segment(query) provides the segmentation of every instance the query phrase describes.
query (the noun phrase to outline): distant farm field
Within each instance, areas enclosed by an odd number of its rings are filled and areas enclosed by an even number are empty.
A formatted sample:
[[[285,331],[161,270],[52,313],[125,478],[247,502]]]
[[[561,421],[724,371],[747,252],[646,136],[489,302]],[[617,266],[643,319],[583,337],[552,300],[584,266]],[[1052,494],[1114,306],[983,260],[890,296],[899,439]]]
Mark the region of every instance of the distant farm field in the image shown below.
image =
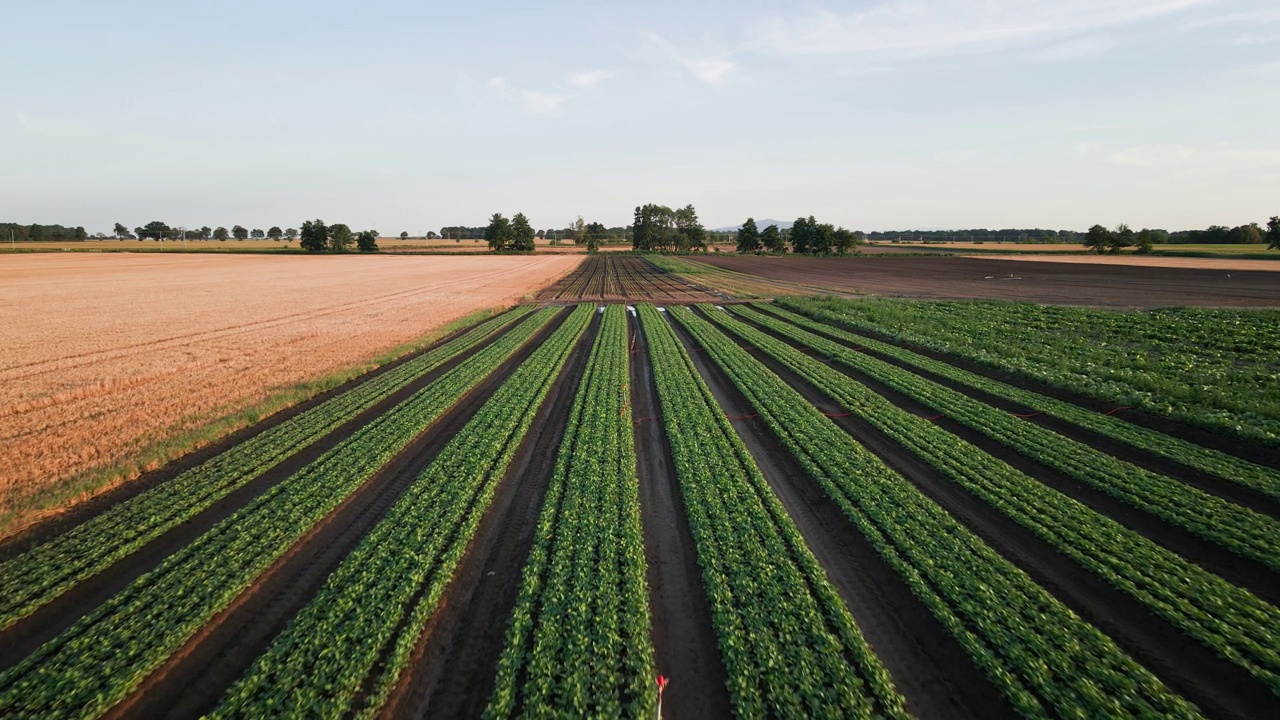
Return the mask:
[[[509,305],[556,281],[582,261],[580,256],[426,258],[35,254],[0,260],[0,322],[4,352],[0,357],[0,536],[52,507],[77,498],[235,428],[340,380],[333,373],[350,372],[477,311]]]

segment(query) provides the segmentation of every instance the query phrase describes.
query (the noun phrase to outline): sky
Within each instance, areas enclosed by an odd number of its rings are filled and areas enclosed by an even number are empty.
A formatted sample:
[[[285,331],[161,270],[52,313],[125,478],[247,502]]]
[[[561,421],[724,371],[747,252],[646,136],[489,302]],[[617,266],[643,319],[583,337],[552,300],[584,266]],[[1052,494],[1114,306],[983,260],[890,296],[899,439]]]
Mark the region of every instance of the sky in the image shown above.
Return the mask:
[[[694,205],[706,227],[735,225],[745,219],[809,216],[858,230],[1033,227],[1082,230],[1095,223],[1182,229],[1260,222],[1280,212],[1280,5],[1273,0],[927,0],[667,2],[389,2],[71,2],[6,3],[0,14],[0,222],[82,225],[91,233],[160,219],[174,226],[296,227],[308,217],[413,236],[451,224],[484,225],[492,212],[525,213],[536,229],[564,227],[580,216],[612,226],[628,224],[637,204]]]

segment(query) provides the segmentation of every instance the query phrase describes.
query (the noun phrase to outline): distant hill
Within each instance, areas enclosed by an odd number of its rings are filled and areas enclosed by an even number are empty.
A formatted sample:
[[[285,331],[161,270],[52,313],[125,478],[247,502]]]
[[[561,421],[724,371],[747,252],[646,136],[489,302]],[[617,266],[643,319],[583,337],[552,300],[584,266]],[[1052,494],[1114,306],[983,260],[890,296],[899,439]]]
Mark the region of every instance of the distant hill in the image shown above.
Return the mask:
[[[756,224],[758,229],[762,230],[770,225],[777,225],[780,230],[788,230],[793,226],[793,221],[784,221],[769,219],[757,219]],[[719,232],[735,232],[741,228],[741,224],[734,226],[715,228],[712,231]]]

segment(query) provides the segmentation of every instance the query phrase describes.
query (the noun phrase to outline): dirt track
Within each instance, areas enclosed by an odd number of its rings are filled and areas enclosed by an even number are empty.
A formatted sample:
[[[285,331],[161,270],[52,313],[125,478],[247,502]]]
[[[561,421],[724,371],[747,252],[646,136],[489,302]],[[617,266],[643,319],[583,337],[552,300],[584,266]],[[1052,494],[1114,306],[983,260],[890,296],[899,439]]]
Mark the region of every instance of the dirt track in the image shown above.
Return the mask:
[[[714,266],[761,277],[846,292],[893,297],[932,299],[1002,299],[1066,305],[1120,308],[1144,308],[1181,305],[1208,307],[1239,307],[1280,308],[1280,275],[1270,271],[1231,271],[1044,261],[1030,262],[1016,260],[963,257],[895,257],[887,256],[828,258],[737,256],[689,258]]]

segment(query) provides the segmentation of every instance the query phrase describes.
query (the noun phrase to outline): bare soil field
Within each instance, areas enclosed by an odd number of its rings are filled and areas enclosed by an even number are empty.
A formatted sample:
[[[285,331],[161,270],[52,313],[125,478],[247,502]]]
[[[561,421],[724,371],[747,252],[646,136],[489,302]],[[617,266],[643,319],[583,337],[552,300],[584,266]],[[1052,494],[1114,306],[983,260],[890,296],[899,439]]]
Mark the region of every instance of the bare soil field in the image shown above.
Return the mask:
[[[727,296],[717,295],[675,274],[662,270],[645,258],[633,256],[612,256],[596,255],[588,258],[572,272],[538,295],[538,300],[544,302],[571,302],[594,301],[598,302],[639,301],[674,304],[724,300]]]
[[[1133,267],[1149,267],[1236,271],[1280,272],[1280,263],[1272,261],[1224,257],[1210,258],[1192,257],[1118,255],[1093,255],[1058,256],[1016,255],[1001,256],[1002,260],[1126,266]],[[985,259],[987,256],[965,256]]]
[[[1068,305],[1121,308],[1143,308],[1180,305],[1207,307],[1280,307],[1280,283],[1273,271],[1232,271],[1171,267],[1135,267],[1127,265],[1053,261],[1023,262],[1007,258],[941,257],[869,257],[823,258],[738,256],[704,257],[695,260],[709,265],[773,280],[844,292],[926,299],[1002,299]]]
[[[76,500],[101,488],[76,480],[86,472],[136,461],[165,440],[197,433],[208,424],[348,368],[372,361],[473,312],[517,302],[569,272],[582,258],[573,256],[465,258],[290,257],[39,254],[8,258],[0,263],[0,318],[5,352],[0,364],[0,535],[12,531],[44,510],[40,505]],[[119,471],[125,477],[145,467]]]

